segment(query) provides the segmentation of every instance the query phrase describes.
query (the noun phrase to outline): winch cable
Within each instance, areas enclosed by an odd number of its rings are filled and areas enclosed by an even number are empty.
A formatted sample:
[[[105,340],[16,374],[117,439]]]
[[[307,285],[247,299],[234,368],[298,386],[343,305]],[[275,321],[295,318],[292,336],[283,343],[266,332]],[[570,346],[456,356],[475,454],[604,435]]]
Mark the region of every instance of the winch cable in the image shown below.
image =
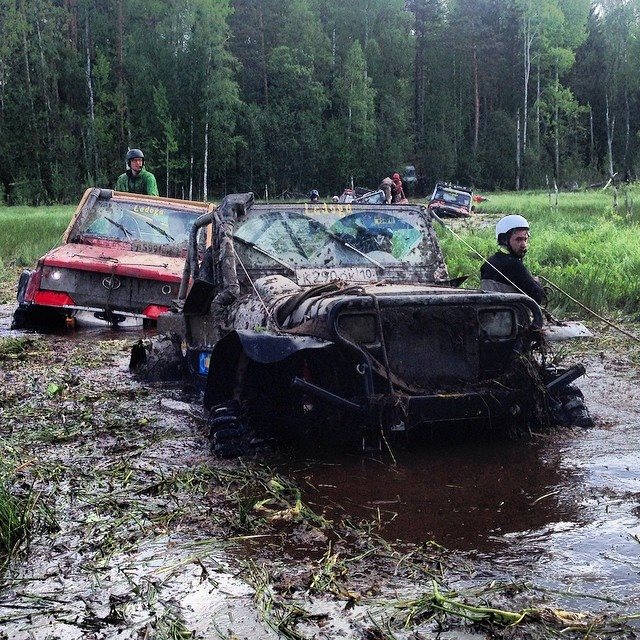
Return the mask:
[[[237,260],[254,291],[261,303],[267,316],[278,332],[280,331],[279,325],[274,318],[272,311],[268,308],[263,298],[260,293],[257,289],[243,262],[237,252],[234,246],[233,251]]]
[[[574,298],[550,280],[543,276],[539,275],[537,276],[546,282],[573,302],[609,326],[617,330],[635,341],[640,342],[640,338],[634,335],[605,318]],[[451,228],[445,224],[443,220],[433,212],[429,213],[434,218],[457,239],[461,242],[484,262],[490,264],[488,260]],[[491,265],[493,269],[497,272],[519,291],[527,296],[526,293],[505,276],[506,275],[499,271],[495,266]]]
[[[600,315],[579,301],[574,298],[556,284],[545,277],[541,275],[537,276],[546,282],[568,298],[570,300],[588,312],[601,321],[622,333],[626,336],[640,343],[640,338],[633,334],[618,326],[614,323]]]

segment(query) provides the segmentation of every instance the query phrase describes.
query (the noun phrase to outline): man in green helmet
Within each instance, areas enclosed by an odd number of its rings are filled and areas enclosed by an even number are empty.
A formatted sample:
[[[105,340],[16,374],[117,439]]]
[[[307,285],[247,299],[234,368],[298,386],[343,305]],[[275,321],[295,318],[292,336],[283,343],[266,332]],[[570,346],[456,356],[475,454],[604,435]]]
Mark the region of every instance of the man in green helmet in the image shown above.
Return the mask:
[[[144,168],[144,153],[139,149],[134,148],[129,150],[126,155],[127,171],[119,176],[115,185],[115,190],[125,192],[158,196],[159,194],[155,176]]]

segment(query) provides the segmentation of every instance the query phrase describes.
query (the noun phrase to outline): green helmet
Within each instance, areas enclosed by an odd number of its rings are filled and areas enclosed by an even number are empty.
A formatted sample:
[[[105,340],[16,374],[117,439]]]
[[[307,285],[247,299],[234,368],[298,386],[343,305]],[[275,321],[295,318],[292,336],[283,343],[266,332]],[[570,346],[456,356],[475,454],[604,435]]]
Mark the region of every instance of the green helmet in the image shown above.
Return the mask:
[[[144,155],[141,150],[136,148],[132,148],[127,152],[126,157],[126,163],[129,167],[132,159],[138,158],[142,158],[144,165]]]

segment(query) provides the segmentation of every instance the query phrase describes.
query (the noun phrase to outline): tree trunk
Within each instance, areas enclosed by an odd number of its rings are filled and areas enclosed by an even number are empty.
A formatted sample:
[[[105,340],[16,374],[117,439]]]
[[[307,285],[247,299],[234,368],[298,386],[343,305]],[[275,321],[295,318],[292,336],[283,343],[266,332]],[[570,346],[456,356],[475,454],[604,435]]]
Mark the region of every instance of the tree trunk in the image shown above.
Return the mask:
[[[261,43],[262,71],[263,92],[264,104],[268,106],[269,102],[268,78],[267,67],[267,60],[265,36],[264,17],[264,5],[262,0],[261,0],[259,10],[259,23]]]
[[[624,93],[625,117],[625,134],[624,151],[622,167],[624,174],[625,179],[629,172],[629,166],[628,155],[630,140],[630,108],[628,87],[625,82]]]
[[[209,134],[208,109],[208,105],[205,114],[205,124],[204,147],[203,172],[203,199],[206,203],[208,196],[208,156]]]
[[[560,184],[560,165],[559,142],[560,127],[559,116],[559,102],[558,98],[559,88],[559,75],[558,66],[556,62],[555,77],[555,88],[556,94],[554,112],[554,134],[555,139],[554,150],[554,167],[556,184]]]
[[[589,111],[590,133],[590,167],[594,169],[596,165],[595,154],[594,131],[593,109],[590,104],[589,106]]]
[[[126,108],[126,88],[124,68],[124,42],[125,26],[123,0],[117,0],[116,10],[117,10],[116,63],[116,72],[118,91],[117,115],[118,119],[118,143],[122,149],[128,143],[128,138],[125,134],[126,126],[125,127],[127,109]]]
[[[90,34],[89,19],[88,14],[85,17],[85,34],[86,46],[85,51],[86,57],[85,74],[87,86],[88,104],[88,153],[92,157],[93,169],[88,172],[93,174],[94,181],[98,175],[98,156],[97,147],[95,139],[95,116],[94,95],[92,82],[91,69],[90,44]]]
[[[193,180],[194,158],[194,133],[193,116],[191,116],[190,123],[190,151],[189,174],[189,200],[193,200]]]
[[[611,117],[610,114],[608,93],[605,93],[606,111],[605,115],[606,117],[607,146],[608,151],[609,173],[610,178],[614,178],[614,168],[612,146],[613,135],[615,127],[615,116]]]
[[[42,182],[42,171],[38,140],[38,132],[32,83],[30,70],[29,51],[27,39],[26,35],[26,31],[23,31],[22,38],[24,61],[26,90],[29,103],[30,119],[31,139],[33,143],[33,156],[35,160],[35,173],[39,181]]]
[[[479,139],[480,109],[480,102],[479,85],[477,55],[477,46],[474,44],[473,51],[473,62],[474,84],[474,96],[475,100],[474,121],[473,155],[475,160],[477,155],[477,151]]]
[[[541,143],[541,110],[540,106],[541,102],[541,80],[540,57],[538,55],[537,70],[536,99],[536,149],[538,157],[540,157]]]
[[[517,112],[516,133],[516,180],[515,189],[520,191],[521,167],[521,152],[520,148],[521,144],[520,129],[520,111],[518,108]]]

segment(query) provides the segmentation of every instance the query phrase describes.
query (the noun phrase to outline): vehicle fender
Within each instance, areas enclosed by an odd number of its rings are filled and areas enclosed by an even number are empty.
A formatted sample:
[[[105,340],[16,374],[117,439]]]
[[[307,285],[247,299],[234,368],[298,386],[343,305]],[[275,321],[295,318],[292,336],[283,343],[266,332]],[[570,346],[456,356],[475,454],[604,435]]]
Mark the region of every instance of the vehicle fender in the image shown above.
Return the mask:
[[[39,263],[35,270],[26,270],[22,272],[18,285],[17,298],[19,304],[27,304],[33,302],[36,292],[40,289],[40,285],[42,273],[41,265]]]
[[[286,334],[278,334],[266,331],[234,330],[217,342],[212,351],[203,405],[208,409],[231,398],[236,384],[236,374],[242,355],[251,361],[262,364],[269,364],[283,361],[295,354],[306,350],[327,348],[333,345],[333,342],[314,337]]]

